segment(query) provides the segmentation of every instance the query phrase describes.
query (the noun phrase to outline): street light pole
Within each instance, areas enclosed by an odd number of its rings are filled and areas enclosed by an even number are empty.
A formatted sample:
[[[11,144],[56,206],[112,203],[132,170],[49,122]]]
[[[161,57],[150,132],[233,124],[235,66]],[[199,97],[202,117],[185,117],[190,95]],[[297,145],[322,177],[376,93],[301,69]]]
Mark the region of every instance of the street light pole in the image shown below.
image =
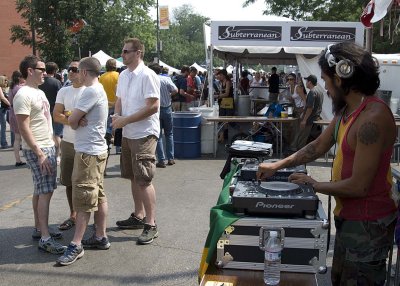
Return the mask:
[[[159,4],[158,0],[156,1],[157,17],[157,44],[156,42],[157,48],[157,62],[161,61],[160,60],[160,47],[159,30]]]
[[[32,38],[32,51],[33,55],[36,55],[36,41],[35,24],[35,16],[38,17],[34,14],[37,14],[33,11],[37,11],[35,9],[35,4],[34,0],[31,1],[30,16],[30,22]]]

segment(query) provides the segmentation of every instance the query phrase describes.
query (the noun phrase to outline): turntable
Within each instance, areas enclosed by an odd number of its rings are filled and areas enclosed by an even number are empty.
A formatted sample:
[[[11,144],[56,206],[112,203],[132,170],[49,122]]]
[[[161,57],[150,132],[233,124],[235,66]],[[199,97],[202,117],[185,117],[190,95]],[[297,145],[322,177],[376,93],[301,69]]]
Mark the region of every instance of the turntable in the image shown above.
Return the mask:
[[[265,179],[268,181],[280,181],[287,182],[290,175],[294,173],[302,173],[307,174],[307,171],[305,165],[301,165],[289,168],[284,168],[276,171],[276,173],[271,177]],[[247,159],[242,167],[240,171],[240,180],[247,181],[252,180],[256,180],[256,174],[258,170],[259,162],[257,159]],[[272,163],[278,161],[272,159],[270,160],[264,160],[263,163]]]
[[[242,213],[252,215],[262,215],[275,216],[304,217],[308,219],[314,219],[318,208],[318,204],[319,200],[312,187],[308,185],[300,185],[288,182],[270,181],[258,183],[255,181],[237,181],[232,196],[232,204],[236,213]]]

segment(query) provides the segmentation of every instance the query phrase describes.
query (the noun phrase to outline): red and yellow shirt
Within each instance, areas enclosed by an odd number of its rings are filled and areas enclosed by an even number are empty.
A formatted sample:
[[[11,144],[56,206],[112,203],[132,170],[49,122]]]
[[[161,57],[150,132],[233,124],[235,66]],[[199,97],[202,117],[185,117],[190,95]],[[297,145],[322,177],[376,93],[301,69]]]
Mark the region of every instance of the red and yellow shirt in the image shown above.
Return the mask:
[[[360,198],[343,198],[335,197],[336,202],[336,206],[334,210],[334,215],[347,220],[376,220],[384,217],[396,211],[396,207],[391,195],[392,179],[390,163],[392,152],[392,148],[390,147],[382,153],[378,169],[370,186],[366,197]],[[374,102],[385,103],[376,97],[368,96],[346,122],[342,117],[337,134],[337,154],[333,164],[332,181],[339,181],[352,177],[352,173],[355,151],[349,145],[347,139],[348,132],[353,124],[357,119],[359,115],[369,102]]]

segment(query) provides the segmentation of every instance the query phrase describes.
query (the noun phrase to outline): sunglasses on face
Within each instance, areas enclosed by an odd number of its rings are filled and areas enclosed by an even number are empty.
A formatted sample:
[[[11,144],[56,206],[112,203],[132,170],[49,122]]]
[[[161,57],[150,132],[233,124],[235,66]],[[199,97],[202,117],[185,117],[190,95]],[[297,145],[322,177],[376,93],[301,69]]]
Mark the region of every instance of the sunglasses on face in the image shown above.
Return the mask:
[[[46,72],[46,68],[42,68],[36,67],[33,69],[39,70],[43,73]]]
[[[122,52],[123,54],[127,54],[131,52],[136,52],[141,50],[129,49],[123,49]]]
[[[294,80],[294,78],[288,78],[289,82],[290,81]]]
[[[78,73],[79,71],[78,67],[69,67],[67,71],[69,72]]]

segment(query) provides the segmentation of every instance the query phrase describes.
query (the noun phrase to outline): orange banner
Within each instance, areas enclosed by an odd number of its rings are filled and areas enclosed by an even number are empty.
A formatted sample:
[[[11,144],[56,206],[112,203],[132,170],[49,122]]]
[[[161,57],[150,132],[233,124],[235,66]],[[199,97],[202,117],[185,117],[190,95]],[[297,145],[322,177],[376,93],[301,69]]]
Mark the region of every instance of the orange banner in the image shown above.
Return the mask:
[[[169,13],[168,6],[159,6],[159,29],[169,29]]]

